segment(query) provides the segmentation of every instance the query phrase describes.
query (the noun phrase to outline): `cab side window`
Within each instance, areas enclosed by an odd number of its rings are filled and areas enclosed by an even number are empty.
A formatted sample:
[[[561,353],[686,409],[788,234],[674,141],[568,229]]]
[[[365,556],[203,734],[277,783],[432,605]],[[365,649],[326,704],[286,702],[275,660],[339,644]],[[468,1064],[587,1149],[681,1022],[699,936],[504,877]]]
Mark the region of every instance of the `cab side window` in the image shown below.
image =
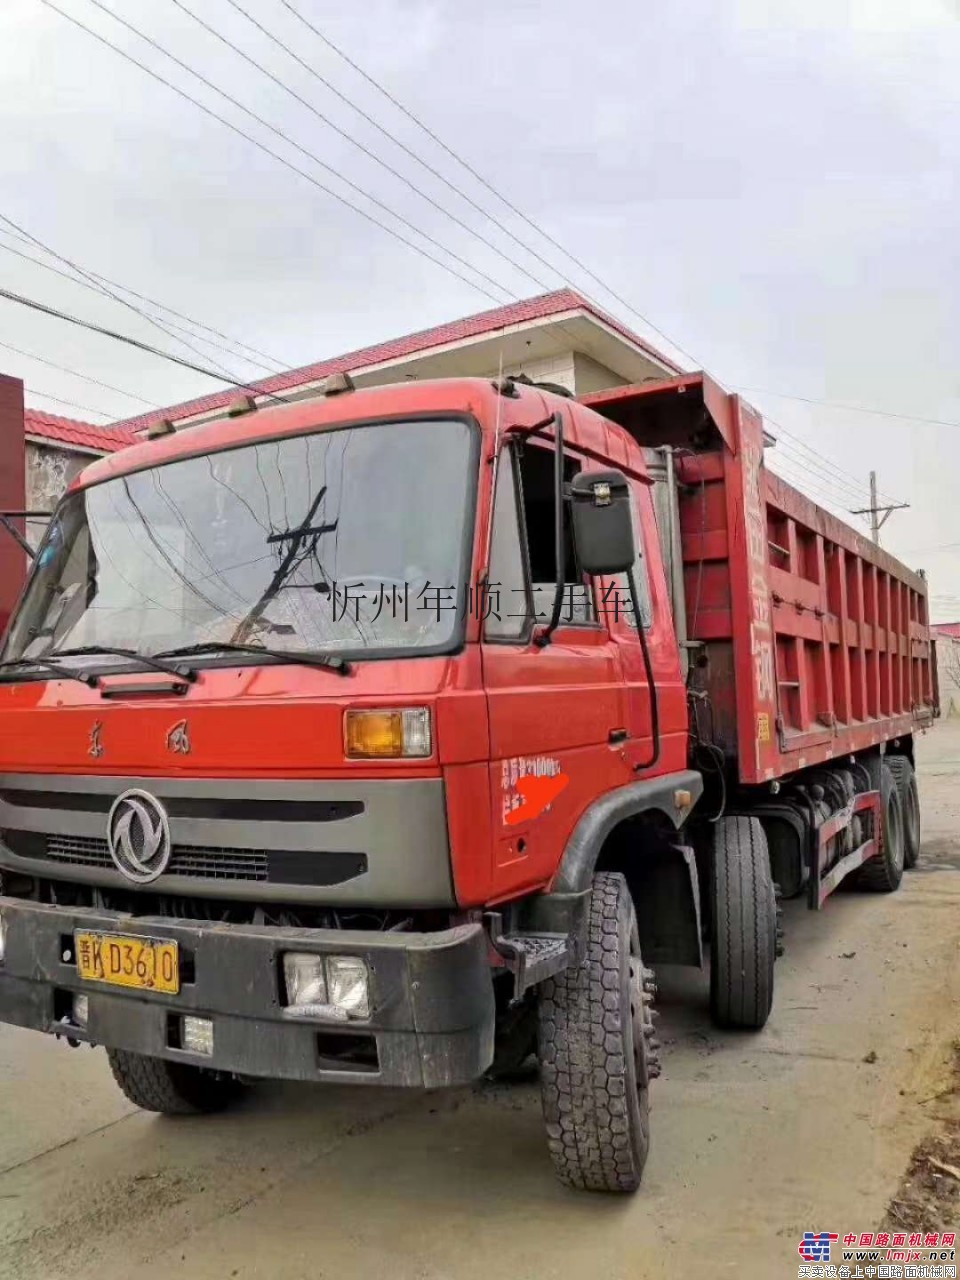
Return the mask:
[[[499,457],[494,505],[489,573],[491,609],[484,624],[486,638],[497,640],[521,639],[527,631],[532,614],[531,600],[524,564],[521,518],[514,449],[506,446]]]
[[[632,515],[636,548],[633,570],[643,628],[648,629],[653,623],[653,614],[648,573],[644,551],[639,506],[635,491],[631,496]],[[607,614],[611,614],[618,609],[620,617],[626,617],[631,625],[635,624],[627,574],[615,575],[612,580],[614,587],[605,591],[605,599],[602,606]]]
[[[551,450],[531,444],[525,445],[519,460],[519,470],[530,579],[537,622],[549,622],[554,602],[557,576],[555,537],[555,453]],[[576,561],[568,502],[563,504],[563,593],[561,621],[567,625],[592,624],[597,621],[592,587],[585,579]],[[564,482],[567,486],[581,469],[580,463],[567,453],[564,458]]]
[[[484,625],[485,638],[492,640],[521,640],[528,634],[534,621],[541,624],[550,621],[556,590],[555,504],[554,451],[527,443],[520,448],[505,447],[499,459],[494,504],[489,575],[489,607]],[[560,620],[563,625],[596,625],[597,617],[593,587],[578,568],[573,541],[568,502],[563,506],[563,594]],[[574,457],[564,456],[564,484],[568,484],[582,467]]]

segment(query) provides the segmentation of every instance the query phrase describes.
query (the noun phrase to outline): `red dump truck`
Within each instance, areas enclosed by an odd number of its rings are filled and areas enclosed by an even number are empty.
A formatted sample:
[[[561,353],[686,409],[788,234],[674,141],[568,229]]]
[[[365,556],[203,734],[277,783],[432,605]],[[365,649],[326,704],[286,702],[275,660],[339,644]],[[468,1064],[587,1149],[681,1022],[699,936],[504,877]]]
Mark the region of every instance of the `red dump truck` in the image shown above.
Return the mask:
[[[357,390],[342,376],[315,399],[281,407],[240,403],[222,420],[156,437],[88,467],[55,512],[6,637],[0,676],[0,1020],[105,1047],[118,1084],[133,1102],[160,1113],[214,1111],[257,1077],[435,1088],[507,1071],[537,1054],[548,1145],[558,1176],[573,1187],[628,1192],[638,1187],[649,1144],[648,1088],[661,1069],[655,1026],[658,965],[709,966],[711,1013],[722,1027],[761,1029],[773,1006],[780,894],[819,908],[842,879],[872,891],[894,891],[920,851],[913,739],[938,713],[925,581],[766,470],[762,419],[701,374],[573,398],[520,379],[435,381]]]

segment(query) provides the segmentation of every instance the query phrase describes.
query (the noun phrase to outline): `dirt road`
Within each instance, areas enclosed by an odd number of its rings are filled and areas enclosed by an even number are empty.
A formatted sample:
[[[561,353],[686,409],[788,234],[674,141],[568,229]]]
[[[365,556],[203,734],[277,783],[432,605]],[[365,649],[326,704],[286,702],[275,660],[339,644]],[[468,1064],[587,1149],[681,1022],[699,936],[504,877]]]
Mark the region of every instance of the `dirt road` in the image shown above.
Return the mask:
[[[776,1006],[768,1028],[758,1036],[717,1034],[709,1025],[703,977],[661,970],[665,1070],[654,1091],[653,1146],[642,1193],[627,1201],[575,1195],[555,1185],[546,1154],[535,1086],[429,1095],[265,1085],[236,1113],[199,1120],[161,1120],[134,1111],[114,1088],[102,1052],[69,1048],[39,1035],[0,1027],[0,1276],[28,1280],[158,1280],[162,1277],[360,1280],[483,1280],[505,1272],[516,1280],[556,1277],[619,1280],[719,1274],[762,1280],[797,1276],[797,1243],[804,1230],[875,1230],[917,1140],[931,1127],[949,1069],[960,981],[960,728],[941,725],[922,744],[925,857],[894,896],[838,893],[820,915],[786,904],[787,955],[778,963]]]

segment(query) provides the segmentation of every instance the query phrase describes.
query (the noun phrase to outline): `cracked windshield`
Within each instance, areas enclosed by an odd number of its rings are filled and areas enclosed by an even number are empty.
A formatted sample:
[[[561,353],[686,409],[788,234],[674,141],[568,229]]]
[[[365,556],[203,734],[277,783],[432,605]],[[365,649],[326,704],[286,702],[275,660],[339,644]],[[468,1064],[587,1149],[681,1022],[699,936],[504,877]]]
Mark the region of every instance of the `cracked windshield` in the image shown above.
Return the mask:
[[[180,461],[105,482],[68,498],[52,524],[5,656],[34,658],[55,650],[100,645],[123,646],[149,654],[184,645],[214,642],[260,644],[272,649],[336,652],[444,647],[457,633],[456,584],[464,578],[465,530],[470,488],[471,430],[462,422],[421,421],[357,427],[280,439]]]

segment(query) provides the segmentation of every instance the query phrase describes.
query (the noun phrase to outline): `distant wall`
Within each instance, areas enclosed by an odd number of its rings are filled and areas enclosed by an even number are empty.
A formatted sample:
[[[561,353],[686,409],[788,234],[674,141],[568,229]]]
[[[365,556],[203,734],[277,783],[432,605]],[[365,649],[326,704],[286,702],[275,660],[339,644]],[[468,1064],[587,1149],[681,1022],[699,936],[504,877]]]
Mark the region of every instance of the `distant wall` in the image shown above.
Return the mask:
[[[66,449],[28,441],[26,445],[26,509],[34,511],[52,511],[69,485],[83,467],[94,460],[93,455],[77,453]],[[32,546],[37,546],[46,528],[47,519],[27,521],[26,535]]]
[[[960,639],[946,636],[936,636],[935,646],[939,684],[941,715],[960,717]]]
[[[545,381],[559,384],[572,393],[576,393],[575,365],[574,354],[571,350],[543,359],[531,360],[517,364],[504,366],[503,372],[504,376],[524,374],[533,381]],[[498,370],[491,370],[488,376],[496,378]]]
[[[606,390],[616,386],[626,385],[625,380],[608,368],[587,355],[577,352],[574,357],[575,389],[577,395]]]
[[[0,510],[11,511],[24,510],[25,498],[24,413],[23,384],[21,380],[0,374]],[[5,530],[0,529],[0,629],[4,628],[22,587],[26,569],[26,556],[14,538]]]

